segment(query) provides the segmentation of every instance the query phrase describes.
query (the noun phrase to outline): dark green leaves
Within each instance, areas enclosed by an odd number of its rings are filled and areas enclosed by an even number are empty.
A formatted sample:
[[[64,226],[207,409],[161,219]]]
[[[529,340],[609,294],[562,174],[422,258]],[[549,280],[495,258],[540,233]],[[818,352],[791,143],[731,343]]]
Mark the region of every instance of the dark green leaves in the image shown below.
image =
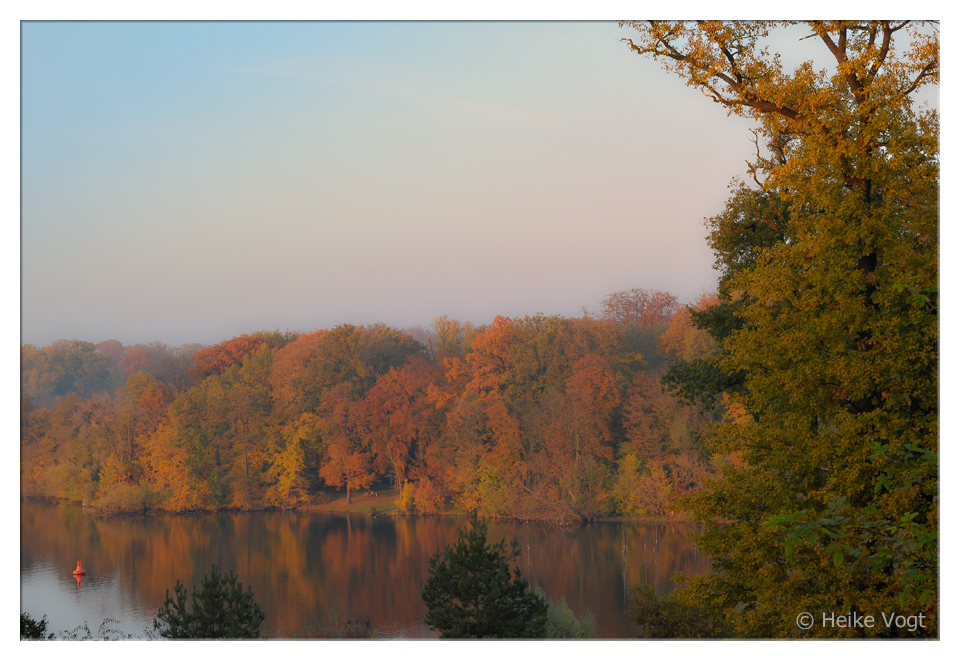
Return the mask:
[[[487,546],[487,524],[476,520],[469,530],[461,530],[455,545],[435,554],[429,560],[430,577],[421,593],[428,610],[425,623],[435,630],[439,630],[442,638],[545,638],[548,606],[544,599],[528,591],[529,586],[518,568],[511,577],[509,562],[519,556],[519,550],[515,539],[509,554],[505,551],[505,541]]]
[[[237,582],[237,576],[233,574],[221,575],[215,563],[209,576],[204,576],[199,589],[195,586],[192,595],[192,609],[188,611],[186,589],[178,580],[175,589],[175,598],[171,597],[168,590],[165,601],[154,621],[154,628],[163,638],[180,639],[230,639],[259,638],[259,626],[265,618],[263,611],[253,598],[252,589],[243,590],[243,584]]]

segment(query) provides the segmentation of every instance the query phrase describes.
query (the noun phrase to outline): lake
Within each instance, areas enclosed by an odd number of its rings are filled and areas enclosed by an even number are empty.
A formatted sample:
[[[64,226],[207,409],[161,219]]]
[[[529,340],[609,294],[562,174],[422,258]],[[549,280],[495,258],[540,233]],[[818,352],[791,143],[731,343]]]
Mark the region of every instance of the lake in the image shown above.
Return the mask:
[[[258,512],[102,517],[73,505],[21,502],[21,610],[38,619],[46,613],[50,631],[61,632],[87,622],[94,633],[104,618],[117,619],[119,630],[141,637],[178,579],[191,589],[216,562],[223,572],[234,570],[267,614],[260,633],[267,638],[301,638],[320,614],[334,609],[352,619],[369,619],[381,636],[392,638],[433,638],[437,635],[422,623],[426,610],[419,593],[428,577],[428,559],[433,553],[456,540],[458,528],[468,525],[468,519],[455,517],[377,517],[309,512]],[[661,595],[676,587],[670,579],[674,572],[707,573],[709,560],[691,544],[701,527],[679,523],[601,522],[581,526],[561,527],[532,523],[488,520],[489,541],[516,538],[523,553],[517,562],[526,579],[542,588],[551,601],[563,596],[577,616],[592,611],[600,638],[636,637],[636,629],[627,616],[629,588],[639,582],[650,582]],[[79,582],[71,573],[80,559],[87,573]]]

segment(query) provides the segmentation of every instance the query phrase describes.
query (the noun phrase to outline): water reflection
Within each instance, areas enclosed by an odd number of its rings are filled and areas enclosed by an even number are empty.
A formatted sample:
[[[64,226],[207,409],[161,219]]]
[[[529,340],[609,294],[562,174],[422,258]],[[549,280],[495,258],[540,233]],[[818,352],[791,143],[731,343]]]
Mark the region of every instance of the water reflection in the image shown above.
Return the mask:
[[[266,512],[102,518],[72,506],[26,503],[21,505],[21,608],[38,618],[47,612],[53,631],[73,628],[86,619],[94,629],[104,617],[118,618],[125,633],[141,634],[179,578],[188,587],[198,583],[214,562],[224,571],[234,570],[253,589],[267,616],[261,630],[266,637],[301,637],[309,620],[323,609],[338,603],[352,617],[369,618],[383,635],[395,637],[435,637],[422,622],[426,610],[420,597],[430,555],[456,540],[457,528],[467,524],[467,519],[446,517],[353,517],[304,512]],[[563,596],[577,615],[592,611],[602,638],[633,637],[636,631],[626,615],[630,587],[641,581],[651,583],[661,595],[675,587],[669,577],[678,570],[693,573],[707,572],[707,560],[692,547],[693,525],[608,522],[562,529],[530,523],[490,521],[490,539],[517,538],[521,549],[520,566],[526,577],[543,588],[550,600]],[[84,557],[85,577],[73,576],[71,562]]]

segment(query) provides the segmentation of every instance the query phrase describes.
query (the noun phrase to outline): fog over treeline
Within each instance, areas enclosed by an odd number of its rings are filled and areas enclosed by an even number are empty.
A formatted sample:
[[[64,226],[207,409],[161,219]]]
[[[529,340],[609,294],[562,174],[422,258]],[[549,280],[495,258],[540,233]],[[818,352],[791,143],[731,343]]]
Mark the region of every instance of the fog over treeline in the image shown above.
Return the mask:
[[[113,393],[131,374],[141,371],[151,374],[176,392],[182,392],[195,383],[195,376],[191,371],[194,353],[213,345],[201,342],[189,342],[178,345],[166,343],[158,339],[145,343],[140,342],[128,344],[113,338],[96,342],[62,338],[44,346],[28,343],[21,343],[21,393],[30,397],[34,404],[43,407],[51,406],[60,397],[72,391],[83,398],[99,392]],[[634,289],[607,296],[599,302],[601,311],[588,311],[585,305],[580,308],[583,316],[623,321],[631,312],[623,312],[624,303],[618,304],[614,301],[643,292],[667,298],[669,310],[678,309],[684,304],[672,294],[655,290]],[[389,327],[426,346],[437,343],[438,337],[434,322],[428,325],[412,325],[400,327],[383,323],[367,324],[366,328]],[[301,337],[318,331],[284,330],[276,329],[273,334],[285,337]],[[467,327],[482,329],[489,325],[456,320]],[[242,335],[252,337],[266,337],[269,333],[261,330]],[[703,298],[703,293],[693,303]],[[641,304],[633,302],[634,308]]]
[[[125,345],[114,338],[95,343],[74,338],[58,340],[41,348],[29,343],[21,345],[21,394],[29,397],[35,406],[52,407],[59,398],[72,392],[84,398],[102,392],[113,394],[133,373],[142,372],[150,374],[174,392],[184,392],[196,383],[198,375],[195,370],[194,355],[211,345],[199,343],[186,343],[179,346],[171,346],[158,340],[146,344],[140,343]],[[420,326],[412,326],[395,330],[426,346],[436,343],[438,336],[434,330]],[[272,332],[259,331],[233,338],[234,342],[243,337],[266,341],[270,338],[297,338],[311,333],[277,330]],[[386,328],[386,324],[373,324],[365,328]]]

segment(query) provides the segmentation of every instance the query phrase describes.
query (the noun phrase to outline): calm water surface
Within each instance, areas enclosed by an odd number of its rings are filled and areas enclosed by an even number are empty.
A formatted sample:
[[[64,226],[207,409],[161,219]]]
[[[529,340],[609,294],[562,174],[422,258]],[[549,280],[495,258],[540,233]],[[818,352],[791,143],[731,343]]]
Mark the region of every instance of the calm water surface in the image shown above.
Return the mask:
[[[468,524],[467,519],[452,517],[370,517],[301,512],[267,512],[101,517],[72,506],[37,503],[21,503],[21,609],[38,619],[45,613],[54,632],[71,629],[86,621],[94,632],[106,617],[121,620],[118,629],[141,637],[178,578],[190,589],[216,562],[223,571],[234,570],[267,614],[260,633],[267,638],[302,637],[318,614],[336,605],[351,618],[369,618],[381,635],[398,638],[433,638],[436,634],[423,624],[426,609],[420,597],[431,554],[456,540],[458,528]],[[662,594],[674,589],[673,572],[706,573],[709,561],[691,545],[700,528],[691,525],[606,522],[563,528],[531,523],[488,521],[490,541],[517,538],[523,553],[518,563],[526,578],[543,588],[549,600],[564,597],[577,616],[592,610],[601,638],[635,637],[636,631],[626,614],[629,586],[648,581]],[[79,583],[71,574],[79,559],[88,573]]]

